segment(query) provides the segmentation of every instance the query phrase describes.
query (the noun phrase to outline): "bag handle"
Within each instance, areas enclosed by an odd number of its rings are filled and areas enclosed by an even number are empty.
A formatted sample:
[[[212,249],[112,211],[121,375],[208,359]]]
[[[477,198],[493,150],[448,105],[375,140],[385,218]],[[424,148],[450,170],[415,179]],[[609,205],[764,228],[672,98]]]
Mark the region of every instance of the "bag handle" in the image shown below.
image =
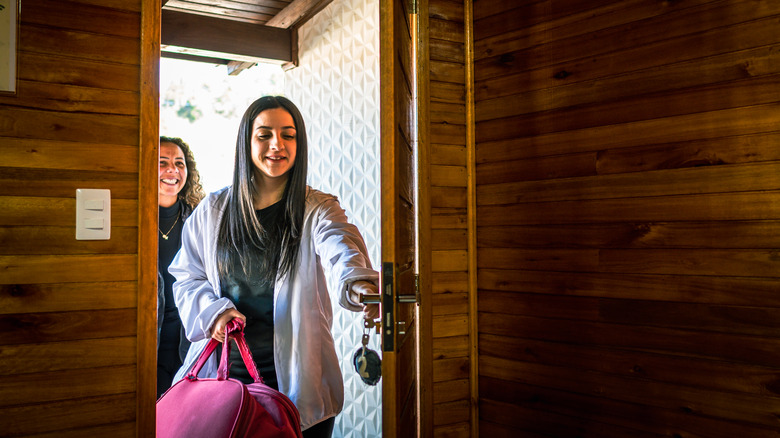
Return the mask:
[[[217,376],[218,380],[226,380],[229,375],[228,367],[229,361],[230,338],[233,338],[238,347],[247,369],[255,382],[263,383],[263,380],[258,371],[247,344],[243,332],[244,326],[244,322],[239,319],[235,318],[227,323],[225,330],[226,334]],[[214,339],[210,339],[200,356],[186,376],[187,380],[197,380],[197,375],[220,342]]]
[[[239,319],[235,318],[228,322],[226,328],[226,335],[225,342],[222,349],[222,355],[218,371],[218,380],[226,380],[229,375],[229,358],[230,344],[229,340],[232,338],[235,342],[238,348],[245,365],[254,382],[263,383],[263,379],[260,375],[245,339],[243,331],[244,327],[244,322]]]

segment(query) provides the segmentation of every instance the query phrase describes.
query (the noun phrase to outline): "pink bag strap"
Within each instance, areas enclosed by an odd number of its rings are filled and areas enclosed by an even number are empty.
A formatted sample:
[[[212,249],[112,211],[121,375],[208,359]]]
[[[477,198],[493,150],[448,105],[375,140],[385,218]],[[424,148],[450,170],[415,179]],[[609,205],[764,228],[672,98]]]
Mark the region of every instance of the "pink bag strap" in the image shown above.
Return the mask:
[[[197,375],[216,348],[220,343],[214,339],[210,339],[203,351],[195,363],[185,377],[189,380],[197,380]]]
[[[218,380],[226,380],[229,375],[229,355],[230,345],[229,340],[233,338],[238,347],[246,367],[255,382],[263,383],[263,380],[258,371],[246,341],[243,333],[244,323],[239,319],[234,319],[229,321],[226,327],[226,341],[223,346],[221,358],[218,370]],[[220,342],[214,339],[210,339],[200,356],[186,376],[187,380],[197,380],[197,375]]]
[[[229,358],[230,344],[229,340],[232,338],[235,342],[238,348],[245,365],[254,382],[263,383],[263,379],[260,375],[245,339],[243,331],[244,327],[244,323],[238,319],[233,319],[226,325],[226,340],[223,345],[221,358],[217,376],[218,380],[226,380],[229,375]]]

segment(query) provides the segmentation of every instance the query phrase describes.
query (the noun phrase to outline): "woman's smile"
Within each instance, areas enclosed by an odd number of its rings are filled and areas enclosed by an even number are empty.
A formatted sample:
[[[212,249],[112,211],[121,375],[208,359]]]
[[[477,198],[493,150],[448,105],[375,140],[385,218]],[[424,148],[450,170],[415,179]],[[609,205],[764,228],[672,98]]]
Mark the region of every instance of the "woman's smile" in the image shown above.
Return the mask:
[[[253,133],[251,143],[251,152],[256,173],[267,182],[280,178],[283,180],[287,178],[290,170],[294,165],[297,149],[297,131],[291,114],[283,108],[274,108],[262,111],[255,119],[253,123]]]

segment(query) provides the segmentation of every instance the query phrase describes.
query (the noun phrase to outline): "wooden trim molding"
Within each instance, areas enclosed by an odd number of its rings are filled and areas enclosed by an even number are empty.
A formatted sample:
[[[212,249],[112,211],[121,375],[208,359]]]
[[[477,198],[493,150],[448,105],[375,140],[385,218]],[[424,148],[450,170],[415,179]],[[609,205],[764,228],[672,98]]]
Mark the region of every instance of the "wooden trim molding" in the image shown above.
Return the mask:
[[[430,112],[430,69],[428,0],[417,0],[417,9],[416,70],[417,86],[417,123],[418,139],[417,143],[418,159],[418,245],[419,305],[418,309],[419,369],[420,402],[419,425],[419,437],[432,437],[434,428],[433,419],[433,318],[432,277],[431,260],[432,256],[431,235],[431,175]]]
[[[138,191],[138,297],[137,304],[137,398],[136,437],[155,437],[156,390],[157,270],[157,205],[158,175],[156,170],[159,159],[159,80],[161,5],[159,0],[143,1],[141,12],[141,70],[140,82],[141,96],[140,105]]]
[[[479,412],[478,333],[477,267],[476,216],[476,173],[475,128],[474,73],[473,0],[464,0],[464,27],[466,106],[467,194],[468,277],[469,325],[469,365],[471,437],[475,438],[479,437]]]

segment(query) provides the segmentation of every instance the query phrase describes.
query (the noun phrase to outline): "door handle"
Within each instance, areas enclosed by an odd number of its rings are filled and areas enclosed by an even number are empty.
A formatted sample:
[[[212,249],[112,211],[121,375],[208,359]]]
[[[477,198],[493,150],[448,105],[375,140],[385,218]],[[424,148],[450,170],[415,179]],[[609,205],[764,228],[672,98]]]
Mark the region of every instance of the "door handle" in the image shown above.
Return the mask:
[[[369,294],[371,295],[363,294],[359,294],[359,302],[362,304],[378,304],[382,302],[381,295],[377,294]],[[398,303],[416,303],[417,299],[416,295],[400,295],[395,298]]]

